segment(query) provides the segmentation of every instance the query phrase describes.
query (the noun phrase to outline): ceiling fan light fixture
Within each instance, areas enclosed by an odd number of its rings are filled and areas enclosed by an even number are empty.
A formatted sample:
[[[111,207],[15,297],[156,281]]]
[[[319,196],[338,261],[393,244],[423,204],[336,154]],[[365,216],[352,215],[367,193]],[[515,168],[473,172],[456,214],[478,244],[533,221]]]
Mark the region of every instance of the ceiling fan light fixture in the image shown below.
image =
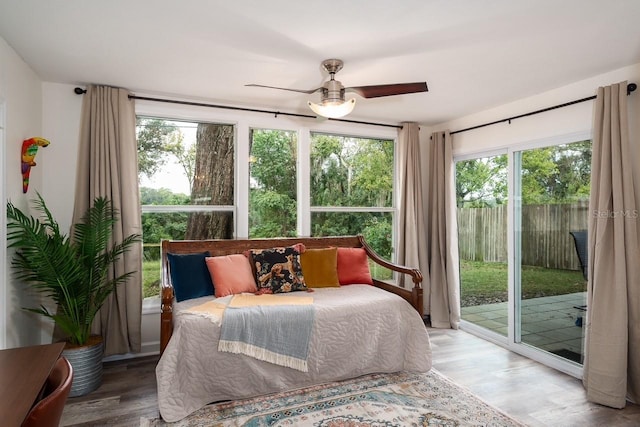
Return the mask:
[[[321,104],[317,104],[310,101],[308,101],[308,105],[311,110],[318,115],[328,118],[340,118],[345,116],[352,112],[355,106],[356,99],[352,98],[345,101],[339,102],[326,102]]]

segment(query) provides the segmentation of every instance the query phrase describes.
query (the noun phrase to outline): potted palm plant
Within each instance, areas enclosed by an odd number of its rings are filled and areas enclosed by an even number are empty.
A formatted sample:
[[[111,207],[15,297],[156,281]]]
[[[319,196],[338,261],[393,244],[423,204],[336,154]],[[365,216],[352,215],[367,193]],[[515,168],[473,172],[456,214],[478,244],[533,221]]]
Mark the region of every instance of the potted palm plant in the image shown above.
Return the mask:
[[[73,225],[71,236],[62,231],[39,193],[32,203],[37,216],[29,215],[7,202],[8,232],[8,246],[16,249],[12,262],[17,278],[55,303],[57,307],[54,311],[42,305],[38,308],[24,308],[51,319],[66,336],[67,344],[63,353],[68,358],[74,369],[74,377],[70,396],[77,396],[85,394],[96,389],[101,383],[103,350],[102,338],[90,335],[91,325],[98,311],[117,285],[125,283],[134,272],[127,272],[117,277],[111,277],[108,272],[116,260],[134,244],[140,240],[140,236],[136,234],[125,237],[121,243],[111,243],[112,227],[118,220],[118,212],[106,198],[98,196],[79,222]]]

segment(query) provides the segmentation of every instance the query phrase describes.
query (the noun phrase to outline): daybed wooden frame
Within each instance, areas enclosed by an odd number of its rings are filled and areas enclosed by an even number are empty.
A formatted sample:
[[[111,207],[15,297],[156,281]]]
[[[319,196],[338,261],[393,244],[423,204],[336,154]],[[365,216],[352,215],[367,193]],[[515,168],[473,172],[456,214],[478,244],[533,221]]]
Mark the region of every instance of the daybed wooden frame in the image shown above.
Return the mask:
[[[356,236],[299,238],[254,239],[232,240],[162,240],[161,245],[161,326],[160,353],[162,354],[168,343],[173,331],[173,308],[174,294],[169,272],[168,253],[182,254],[208,251],[213,256],[218,256],[241,253],[251,249],[265,249],[273,247],[288,246],[298,243],[303,243],[306,248],[349,247],[364,248],[369,257],[378,264],[396,272],[410,275],[413,282],[413,289],[408,289],[399,287],[389,283],[374,279],[373,282],[375,286],[400,296],[406,300],[423,316],[423,291],[421,284],[423,277],[418,269],[410,268],[392,263],[380,258],[366,242],[362,235]]]

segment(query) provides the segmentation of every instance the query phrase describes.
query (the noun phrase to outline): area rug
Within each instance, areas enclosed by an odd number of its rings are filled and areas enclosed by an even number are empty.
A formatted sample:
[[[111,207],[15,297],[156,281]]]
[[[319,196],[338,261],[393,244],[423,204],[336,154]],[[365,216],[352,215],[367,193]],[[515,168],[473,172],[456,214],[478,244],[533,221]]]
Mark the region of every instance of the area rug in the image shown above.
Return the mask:
[[[432,370],[423,374],[406,373],[374,374],[340,382],[331,383],[244,400],[211,404],[195,412],[186,418],[175,423],[165,423],[159,419],[141,419],[141,427],[167,426],[187,427],[196,426],[305,426],[328,427],[371,427],[418,426],[524,426],[517,421],[484,402],[469,391],[457,385],[436,371]]]

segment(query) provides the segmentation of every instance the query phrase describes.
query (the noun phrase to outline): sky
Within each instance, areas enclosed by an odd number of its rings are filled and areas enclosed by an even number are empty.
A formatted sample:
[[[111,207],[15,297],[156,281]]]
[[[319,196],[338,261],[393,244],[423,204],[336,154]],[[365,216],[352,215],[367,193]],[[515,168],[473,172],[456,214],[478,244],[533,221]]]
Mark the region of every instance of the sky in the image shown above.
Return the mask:
[[[143,174],[140,180],[140,187],[148,187],[157,189],[162,188],[166,188],[176,193],[190,194],[190,188],[188,179],[182,167],[173,156],[169,156],[165,165],[150,179]],[[197,123],[192,123],[177,121],[167,121],[167,122],[179,128],[183,136],[183,143],[187,148],[196,142]]]

